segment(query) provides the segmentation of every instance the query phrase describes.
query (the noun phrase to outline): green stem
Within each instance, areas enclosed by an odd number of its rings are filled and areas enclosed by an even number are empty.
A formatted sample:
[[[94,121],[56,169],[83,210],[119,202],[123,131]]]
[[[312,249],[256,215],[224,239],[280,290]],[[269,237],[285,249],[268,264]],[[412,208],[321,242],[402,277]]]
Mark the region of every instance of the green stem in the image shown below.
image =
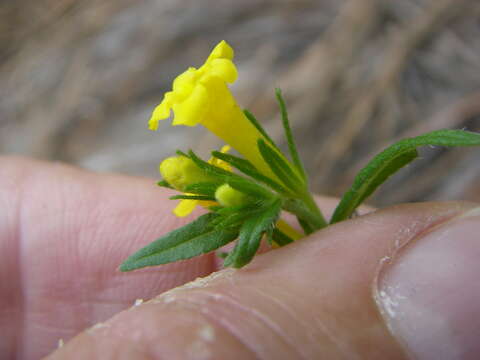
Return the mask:
[[[311,224],[315,227],[315,230],[318,230],[327,226],[328,224],[316,203],[312,196],[310,192],[306,192],[302,200],[306,205],[309,210],[312,214],[315,221],[315,222]]]
[[[289,199],[285,201],[283,206],[284,210],[285,210],[294,214],[308,222],[313,228],[314,230],[318,230],[327,226],[327,223],[312,197],[308,192],[300,199]]]

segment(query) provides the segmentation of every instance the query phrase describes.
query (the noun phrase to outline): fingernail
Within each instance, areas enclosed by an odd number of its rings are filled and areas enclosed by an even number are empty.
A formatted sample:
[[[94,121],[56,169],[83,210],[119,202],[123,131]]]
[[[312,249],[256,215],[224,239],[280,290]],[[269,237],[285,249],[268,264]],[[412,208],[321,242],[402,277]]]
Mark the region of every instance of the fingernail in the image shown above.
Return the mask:
[[[405,348],[407,353],[414,359],[449,359],[480,359],[480,208],[476,208],[437,227],[409,243],[396,254],[392,261],[381,270],[376,291],[376,299],[385,320],[391,332]]]

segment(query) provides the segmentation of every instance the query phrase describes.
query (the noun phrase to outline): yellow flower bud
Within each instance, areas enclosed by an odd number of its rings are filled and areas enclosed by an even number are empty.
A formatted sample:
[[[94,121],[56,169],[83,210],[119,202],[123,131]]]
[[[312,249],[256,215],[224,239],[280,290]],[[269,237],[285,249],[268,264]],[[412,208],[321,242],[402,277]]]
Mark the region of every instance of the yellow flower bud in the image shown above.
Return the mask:
[[[195,183],[212,180],[211,178],[190,159],[183,156],[179,156],[177,157],[171,157],[162,161],[159,167],[160,172],[162,176],[171,186],[180,191],[184,191],[187,186]]]
[[[215,198],[221,205],[226,207],[231,206],[240,206],[245,205],[249,203],[249,197],[243,193],[233,188],[229,184],[224,184],[217,188],[215,194]]]

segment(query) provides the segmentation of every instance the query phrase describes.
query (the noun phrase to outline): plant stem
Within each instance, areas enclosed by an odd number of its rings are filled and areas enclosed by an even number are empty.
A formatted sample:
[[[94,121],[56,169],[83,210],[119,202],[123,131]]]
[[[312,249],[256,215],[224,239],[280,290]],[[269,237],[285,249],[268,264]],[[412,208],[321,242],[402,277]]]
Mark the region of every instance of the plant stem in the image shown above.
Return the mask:
[[[312,197],[309,193],[305,193],[301,199],[289,199],[284,202],[283,209],[294,214],[308,222],[313,228],[314,230],[318,230],[327,226],[327,223]]]
[[[311,224],[314,226],[315,230],[318,230],[327,226],[328,224],[312,196],[310,192],[306,192],[306,193],[302,199],[305,204],[310,212],[312,213],[312,218],[316,219],[314,220],[316,221]]]

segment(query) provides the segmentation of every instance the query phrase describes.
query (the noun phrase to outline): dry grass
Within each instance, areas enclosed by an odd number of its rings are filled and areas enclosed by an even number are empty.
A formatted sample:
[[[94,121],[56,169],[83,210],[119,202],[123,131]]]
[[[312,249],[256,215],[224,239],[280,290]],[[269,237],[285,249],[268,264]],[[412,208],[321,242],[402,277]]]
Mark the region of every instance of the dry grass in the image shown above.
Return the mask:
[[[338,196],[348,186],[356,172],[370,157],[395,139],[439,128],[465,128],[480,132],[480,30],[479,26],[480,6],[477,0],[353,0],[347,1],[275,0],[121,1],[22,0],[0,3],[0,151],[69,162],[101,171],[118,171],[141,175],[156,176],[156,163],[177,147],[184,149],[191,146],[204,152],[219,143],[200,129],[190,130],[163,126],[161,134],[148,133],[145,126],[149,113],[176,74],[193,64],[199,65],[213,44],[224,37],[236,47],[241,78],[234,90],[241,102],[263,120],[278,140],[282,137],[272,87],[281,86],[290,109],[292,121],[316,191]],[[460,198],[480,201],[480,189],[476,186],[480,174],[479,149],[453,150],[425,149],[423,158],[387,183],[372,201],[379,206],[399,201]]]

